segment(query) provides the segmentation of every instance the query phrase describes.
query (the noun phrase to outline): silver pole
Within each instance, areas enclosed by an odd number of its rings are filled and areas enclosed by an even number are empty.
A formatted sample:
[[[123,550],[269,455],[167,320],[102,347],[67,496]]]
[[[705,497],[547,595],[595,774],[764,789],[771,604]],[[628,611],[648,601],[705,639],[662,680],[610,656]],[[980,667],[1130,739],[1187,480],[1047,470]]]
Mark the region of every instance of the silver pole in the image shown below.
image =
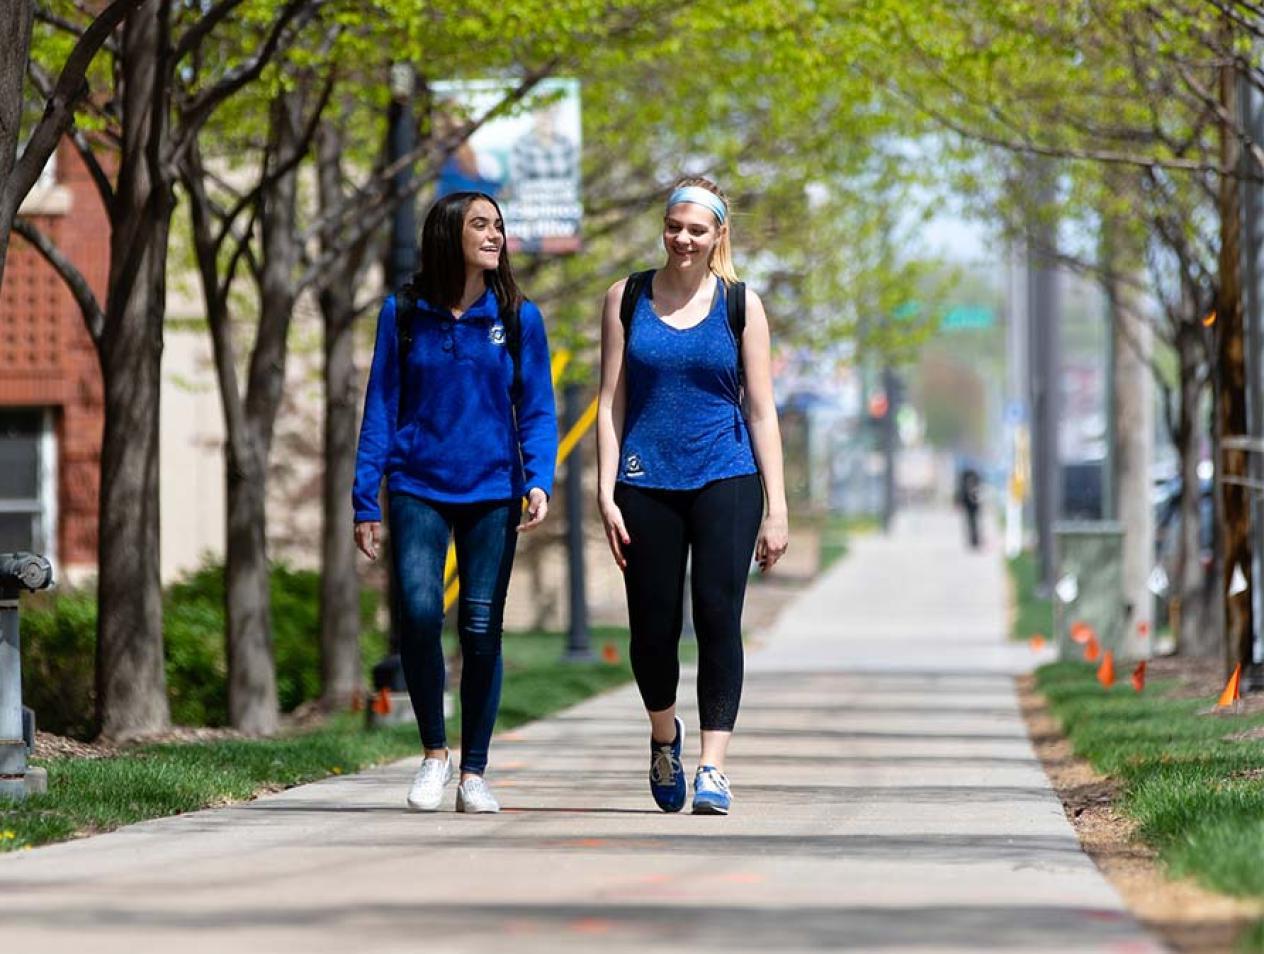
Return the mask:
[[[32,791],[43,791],[44,775],[42,770],[29,770],[27,764],[27,741],[23,728],[23,713],[21,684],[19,621],[19,596],[21,589],[33,590],[46,588],[52,581],[52,565],[42,557],[27,553],[0,554],[0,798],[22,799]]]

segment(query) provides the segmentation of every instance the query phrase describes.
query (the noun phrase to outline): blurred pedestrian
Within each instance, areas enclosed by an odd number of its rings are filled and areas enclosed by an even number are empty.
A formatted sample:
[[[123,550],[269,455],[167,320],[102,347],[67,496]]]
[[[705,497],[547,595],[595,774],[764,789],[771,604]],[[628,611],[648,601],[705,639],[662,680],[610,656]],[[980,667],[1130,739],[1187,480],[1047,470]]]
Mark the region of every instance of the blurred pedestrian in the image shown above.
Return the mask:
[[[738,281],[732,259],[729,203],[714,183],[700,177],[678,180],[667,201],[662,232],[667,261],[657,270],[635,274],[610,286],[603,304],[601,388],[598,415],[599,505],[612,554],[624,572],[631,636],[630,659],[651,727],[650,790],[660,808],[671,813],[684,807],[687,791],[681,757],[685,727],[676,710],[686,559],[691,557],[692,612],[698,647],[701,758],[694,776],[693,812],[727,815],[732,800],[724,762],[739,707],[743,678],[741,615],[752,552],[762,572],[772,568],[788,547],[788,524],[779,429],[772,387],[769,327],[761,299]]]
[[[958,486],[957,501],[965,516],[969,546],[973,549],[978,549],[981,545],[981,536],[979,522],[979,514],[981,503],[981,477],[973,467],[966,467],[961,472]]]
[[[377,557],[381,528],[379,491],[386,477],[395,582],[402,606],[401,659],[425,757],[407,796],[407,805],[416,812],[437,810],[453,770],[445,733],[443,698],[446,676],[442,644],[445,556],[451,538],[455,539],[459,580],[458,630],[463,660],[460,687],[462,717],[460,774],[455,809],[466,812],[497,812],[500,807],[483,778],[500,697],[502,676],[501,641],[503,610],[518,533],[536,529],[546,517],[554,477],[557,431],[548,346],[541,314],[516,286],[507,251],[503,218],[495,201],[485,193],[459,192],[440,198],[428,212],[422,231],[419,271],[399,294],[387,298],[380,312],[359,443],[354,498],[356,542],[370,560]]]

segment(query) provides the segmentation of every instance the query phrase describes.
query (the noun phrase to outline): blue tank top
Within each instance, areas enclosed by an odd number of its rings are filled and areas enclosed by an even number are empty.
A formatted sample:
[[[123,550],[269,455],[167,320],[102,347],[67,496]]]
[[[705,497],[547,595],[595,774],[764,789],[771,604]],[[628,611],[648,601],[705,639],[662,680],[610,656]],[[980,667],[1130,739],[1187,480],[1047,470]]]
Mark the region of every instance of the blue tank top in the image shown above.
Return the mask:
[[[618,482],[653,489],[693,490],[717,480],[757,473],[748,427],[741,410],[737,344],[727,321],[726,288],[720,281],[711,309],[701,322],[683,331],[664,322],[653,309],[651,282],[647,281],[631,317],[625,353],[625,414]]]

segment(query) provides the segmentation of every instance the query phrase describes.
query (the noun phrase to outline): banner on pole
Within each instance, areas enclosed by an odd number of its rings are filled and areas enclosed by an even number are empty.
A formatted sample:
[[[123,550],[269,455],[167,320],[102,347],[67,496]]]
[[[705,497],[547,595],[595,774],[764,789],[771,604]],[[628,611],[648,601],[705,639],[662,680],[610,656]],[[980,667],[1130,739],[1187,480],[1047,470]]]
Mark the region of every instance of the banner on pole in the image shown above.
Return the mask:
[[[436,198],[459,191],[482,191],[494,197],[504,213],[509,250],[546,254],[568,254],[581,248],[582,205],[580,187],[581,126],[580,85],[577,79],[555,78],[542,81],[520,102],[501,113],[496,113],[516,86],[509,80],[444,81],[431,84],[435,99],[436,132],[441,135],[455,125],[471,121],[482,122],[473,134],[447,158],[438,177]]]

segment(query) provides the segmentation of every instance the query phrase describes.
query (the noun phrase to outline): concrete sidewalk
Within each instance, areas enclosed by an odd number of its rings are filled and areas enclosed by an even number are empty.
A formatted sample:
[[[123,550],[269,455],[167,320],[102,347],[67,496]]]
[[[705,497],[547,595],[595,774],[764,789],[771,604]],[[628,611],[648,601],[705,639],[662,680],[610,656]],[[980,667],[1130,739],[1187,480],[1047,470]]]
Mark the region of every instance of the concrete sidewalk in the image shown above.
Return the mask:
[[[415,759],[358,776],[331,779],[245,805],[153,822],[83,841],[0,857],[4,949],[107,952],[586,951],[1157,951],[1082,851],[1029,747],[1010,677],[1033,663],[1028,649],[1004,644],[1004,582],[998,553],[967,554],[951,513],[909,513],[891,538],[869,537],[795,604],[749,659],[746,693],[729,766],[736,802],[729,818],[660,814],[646,792],[646,731],[634,688],[622,689],[497,740],[490,779],[508,809],[499,816],[408,815],[401,808]],[[688,767],[697,752],[691,676],[681,695],[689,705]]]

